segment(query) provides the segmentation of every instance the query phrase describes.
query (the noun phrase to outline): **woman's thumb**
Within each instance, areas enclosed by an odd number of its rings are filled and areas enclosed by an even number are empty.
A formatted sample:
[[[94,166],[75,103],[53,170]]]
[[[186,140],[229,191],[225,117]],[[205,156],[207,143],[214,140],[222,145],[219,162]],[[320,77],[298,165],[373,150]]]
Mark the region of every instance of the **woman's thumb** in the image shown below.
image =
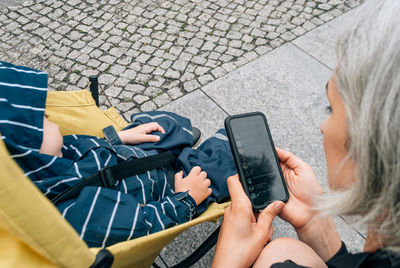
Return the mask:
[[[284,203],[281,201],[275,201],[267,206],[260,214],[258,218],[258,223],[262,226],[268,230],[272,224],[273,220],[274,220],[275,216],[277,216],[283,208],[284,207]]]

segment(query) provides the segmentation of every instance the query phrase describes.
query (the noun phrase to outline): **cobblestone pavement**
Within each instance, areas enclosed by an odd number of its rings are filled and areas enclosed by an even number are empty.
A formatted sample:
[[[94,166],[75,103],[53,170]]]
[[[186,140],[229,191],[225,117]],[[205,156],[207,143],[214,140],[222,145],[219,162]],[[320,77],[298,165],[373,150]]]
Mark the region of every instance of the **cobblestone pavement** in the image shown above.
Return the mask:
[[[10,7],[0,7],[0,59],[49,72],[49,87],[53,90],[73,90],[88,87],[88,76],[94,74],[100,75],[100,82],[104,87],[104,92],[108,99],[102,94],[100,100],[102,107],[113,105],[127,118],[134,112],[156,109],[220,77],[326,22],[359,5],[363,0],[284,0],[176,0],[172,1],[148,0],[37,0]]]

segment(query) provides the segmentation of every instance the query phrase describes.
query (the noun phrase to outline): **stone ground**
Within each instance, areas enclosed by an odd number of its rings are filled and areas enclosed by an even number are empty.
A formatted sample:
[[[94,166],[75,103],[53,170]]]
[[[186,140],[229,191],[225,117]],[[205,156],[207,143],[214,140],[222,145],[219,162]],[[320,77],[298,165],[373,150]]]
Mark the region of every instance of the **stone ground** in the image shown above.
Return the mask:
[[[191,118],[192,122],[201,129],[206,138],[223,126],[223,121],[227,115],[259,110],[266,114],[276,145],[289,150],[311,164],[323,188],[327,190],[326,170],[319,126],[326,115],[325,85],[335,65],[334,45],[337,38],[354,16],[352,10],[363,1],[317,0],[306,1],[296,0],[277,1],[271,0],[194,1],[180,0],[175,1],[71,0],[39,0],[34,1],[8,0],[0,2],[0,59],[46,71],[49,75],[49,87],[54,90],[74,90],[87,87],[89,74],[98,74],[104,89],[100,104],[104,108],[112,104],[128,119],[132,112],[160,109],[179,113]],[[156,262],[164,268],[172,265],[190,253],[219,224],[205,223],[184,232],[162,251]],[[360,251],[365,238],[365,230],[351,228],[344,217],[337,217],[336,222],[343,239],[353,251]],[[276,237],[283,236],[295,237],[295,232],[286,224],[278,220],[274,224]],[[212,249],[195,267],[210,267],[213,254]]]
[[[331,20],[358,5],[361,0],[315,0],[311,1],[299,0],[278,1],[274,0],[182,0],[172,1],[150,0],[37,0],[33,1],[7,0],[0,5],[0,58],[15,63],[49,72],[49,87],[53,90],[74,90],[88,87],[88,75],[97,74],[104,89],[100,102],[103,107],[113,105],[128,119],[133,112],[152,110],[159,108],[184,95],[195,90],[282,45]]]

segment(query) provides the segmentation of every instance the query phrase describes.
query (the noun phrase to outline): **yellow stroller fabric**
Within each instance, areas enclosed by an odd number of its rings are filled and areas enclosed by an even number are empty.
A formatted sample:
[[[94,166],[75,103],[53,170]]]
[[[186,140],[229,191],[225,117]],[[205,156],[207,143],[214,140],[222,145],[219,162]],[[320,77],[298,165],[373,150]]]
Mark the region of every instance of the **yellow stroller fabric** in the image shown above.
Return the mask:
[[[64,220],[59,212],[51,203],[31,182],[15,162],[10,158],[4,143],[0,140],[0,168],[1,172],[0,191],[0,267],[88,267],[94,262],[96,254],[101,248],[88,248],[68,222]],[[118,131],[128,124],[113,108],[103,111],[97,107],[89,91],[82,90],[71,92],[62,91],[54,92],[48,92],[46,107],[46,113],[49,118],[60,126],[60,130],[63,135],[74,134],[86,134],[102,137],[102,128],[112,124]],[[206,221],[215,221],[222,216],[227,203],[221,204],[214,203],[202,215],[191,221],[151,235],[116,244],[107,248],[114,256],[113,267],[150,267],[162,248],[187,228]]]

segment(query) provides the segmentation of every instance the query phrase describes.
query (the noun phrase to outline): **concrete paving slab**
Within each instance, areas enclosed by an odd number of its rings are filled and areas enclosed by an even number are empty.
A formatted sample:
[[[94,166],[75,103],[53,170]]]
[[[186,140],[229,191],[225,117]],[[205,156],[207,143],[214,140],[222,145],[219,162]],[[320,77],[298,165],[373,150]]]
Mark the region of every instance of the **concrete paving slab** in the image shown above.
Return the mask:
[[[331,69],[334,69],[336,64],[336,54],[335,50],[338,39],[341,35],[351,23],[354,19],[354,15],[356,14],[357,8],[352,10],[325,24],[296,39],[292,43],[327,66]]]
[[[326,108],[328,104],[325,95],[325,85],[329,78],[332,71],[327,67],[298,48],[291,44],[287,44],[217,80],[204,87],[203,91],[228,113],[233,114],[254,111],[261,111],[267,116],[275,143],[279,147],[288,149],[310,164],[323,188],[327,191],[326,169],[321,135],[319,129],[320,124],[327,115]],[[362,250],[359,246],[363,244],[364,239],[356,231],[349,229],[348,225],[339,219],[338,227],[343,239],[351,243],[352,250]],[[276,236],[295,236],[293,229],[289,226],[279,221],[275,223]]]
[[[307,161],[313,166],[322,184],[326,187],[324,155],[322,145],[322,136],[319,129],[320,124],[327,115],[326,108],[328,104],[325,95],[325,86],[331,74],[329,69],[291,44],[287,44],[248,64],[202,88],[204,92],[209,96],[229,114],[234,114],[255,111],[261,111],[266,115],[269,122],[272,135],[277,146],[288,149]]]

